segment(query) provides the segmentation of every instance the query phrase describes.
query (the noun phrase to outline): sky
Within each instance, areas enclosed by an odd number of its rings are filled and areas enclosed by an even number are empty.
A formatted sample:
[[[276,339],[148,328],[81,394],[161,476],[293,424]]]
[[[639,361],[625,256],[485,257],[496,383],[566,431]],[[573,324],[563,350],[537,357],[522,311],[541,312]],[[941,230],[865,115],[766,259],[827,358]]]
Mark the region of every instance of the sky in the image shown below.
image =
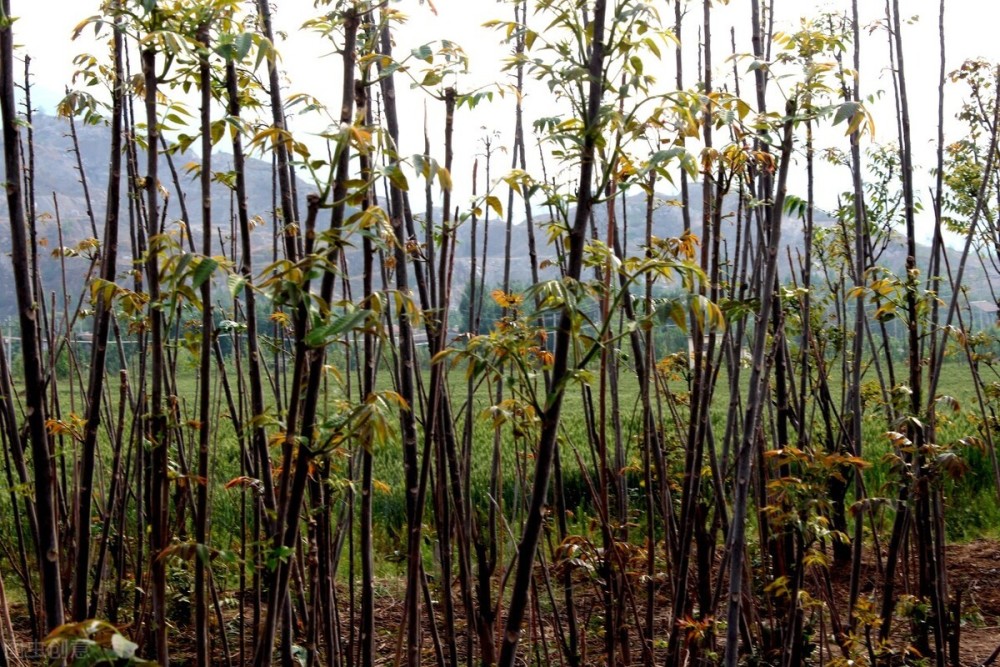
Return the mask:
[[[496,0],[401,0],[394,4],[410,17],[406,29],[397,35],[397,56],[428,41],[446,39],[462,45],[470,59],[470,72],[457,82],[466,91],[505,78],[498,69],[510,50],[501,43],[502,34],[481,25],[492,18],[512,19],[510,6]],[[75,25],[100,8],[95,0],[11,0],[15,17],[15,40],[31,58],[36,106],[51,113],[66,86],[73,86],[74,57],[83,52],[102,53],[88,30],[77,42],[70,39]],[[927,193],[936,137],[938,60],[938,0],[901,0],[901,15],[907,20],[903,29],[906,75],[910,95],[918,188]],[[312,0],[273,0],[275,28],[288,36],[277,43],[290,83],[288,92],[310,92],[334,109],[339,107],[338,62],[330,42],[300,29],[303,22],[319,13]],[[1000,62],[1000,44],[995,31],[1000,5],[979,0],[948,0],[946,7],[947,70],[954,70],[966,59],[977,57]],[[471,160],[483,151],[482,137],[497,130],[500,144],[509,143],[513,127],[512,102],[508,99],[456,115],[456,194],[470,191],[459,175],[471,173]],[[896,136],[885,32],[865,30],[862,40],[862,94],[887,93],[872,107],[876,122],[876,143],[896,142]],[[717,2],[713,14],[717,78],[729,75],[733,66],[717,54],[729,52],[730,28],[734,28],[737,52],[749,52],[749,0],[731,0],[725,6]],[[422,152],[424,105],[431,106],[431,137],[441,137],[439,103],[401,81],[397,83],[403,120],[404,154]],[[824,10],[846,11],[848,0],[775,0],[776,30],[794,31],[801,16]],[[553,114],[552,102],[543,86],[529,86],[524,102],[527,119]],[[702,3],[690,2],[682,42],[697,41]],[[863,26],[870,26],[884,15],[883,1],[859,0]],[[321,131],[325,122],[293,117],[292,130],[306,134]],[[821,191],[819,205],[833,207],[836,192],[847,189],[847,174],[837,174],[845,182]],[[946,118],[951,119],[961,102],[961,87],[948,87]],[[819,143],[844,146],[842,131],[832,130],[819,136]],[[662,81],[673,80],[673,53],[664,53]],[[667,23],[672,23],[673,3],[653,0]],[[962,128],[951,120],[947,126],[948,141],[959,138]],[[494,166],[494,175],[509,167],[509,157],[500,154]],[[792,174],[791,189],[801,188],[803,167]],[[694,81],[695,62],[687,63],[686,80]],[[924,221],[921,233],[928,239],[931,231]]]

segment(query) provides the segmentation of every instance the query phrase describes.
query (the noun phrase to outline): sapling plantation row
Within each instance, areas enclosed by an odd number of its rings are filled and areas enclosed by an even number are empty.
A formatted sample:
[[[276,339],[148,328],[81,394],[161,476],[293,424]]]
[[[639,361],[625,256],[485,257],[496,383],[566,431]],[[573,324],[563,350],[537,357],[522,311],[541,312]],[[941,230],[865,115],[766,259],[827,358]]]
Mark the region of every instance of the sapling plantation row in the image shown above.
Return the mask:
[[[104,0],[75,32],[96,37],[53,119],[32,106],[34,43],[18,41],[18,0],[2,0],[0,91],[6,188],[4,324],[0,338],[0,667],[41,657],[59,664],[392,665],[956,665],[994,659],[962,643],[971,602],[949,578],[949,542],[995,531],[1000,477],[994,442],[1000,365],[994,324],[1000,259],[997,66],[980,60],[949,67],[944,0],[936,17],[941,68],[918,76],[939,82],[933,165],[916,168],[906,15],[890,0],[874,25],[862,24],[856,0],[800,20],[771,1],[508,0],[490,5],[488,20],[469,39],[502,43],[508,54],[490,85],[469,84],[477,63],[456,43],[413,33],[407,15],[466,11],[434,3],[321,0],[293,37],[274,28],[283,6],[245,0]],[[285,71],[280,50],[291,40],[316,40],[331,53],[310,72]],[[45,192],[53,144],[70,165],[63,191]],[[737,17],[738,29],[720,33],[718,16]],[[889,65],[877,91],[865,72]],[[946,114],[946,99],[961,99],[960,115]],[[502,129],[469,133],[501,117]]]

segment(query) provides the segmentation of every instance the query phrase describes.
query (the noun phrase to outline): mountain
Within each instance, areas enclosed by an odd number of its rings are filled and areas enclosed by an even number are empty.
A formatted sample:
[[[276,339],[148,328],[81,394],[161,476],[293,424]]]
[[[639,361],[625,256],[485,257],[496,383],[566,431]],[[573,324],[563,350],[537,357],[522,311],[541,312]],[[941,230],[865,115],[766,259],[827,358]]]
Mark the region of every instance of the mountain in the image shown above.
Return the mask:
[[[86,190],[79,170],[68,119],[40,114],[33,118],[34,186],[40,266],[46,293],[61,285],[61,261],[51,252],[60,246],[71,248],[88,237],[102,238],[110,167],[110,128],[104,125],[76,124],[80,159],[86,178]],[[182,196],[191,224],[191,236],[200,238],[201,222],[198,176],[199,158],[193,151],[160,158],[158,169],[162,188],[168,193],[162,213],[166,231],[177,232],[182,218]],[[247,158],[246,169],[249,215],[259,217],[254,234],[255,255],[270,259],[273,239],[272,167],[269,161]],[[234,215],[232,190],[216,178],[212,188],[215,240],[223,239],[231,256]],[[127,194],[127,167],[123,164],[119,241],[119,266],[125,271],[132,260],[129,201]],[[88,261],[79,257],[67,257],[65,263],[68,284],[78,285],[84,280]],[[0,256],[9,257],[11,242],[7,210],[4,204],[0,209]],[[17,314],[12,290],[0,291],[0,317],[6,318]],[[222,173],[232,170],[232,155],[221,153],[213,155],[213,172]],[[0,262],[0,284],[13,284],[10,260]],[[296,183],[303,215],[305,194],[315,189],[300,180]],[[22,128],[21,137],[25,166],[28,167],[28,132]],[[146,171],[146,153],[139,151],[137,171],[141,177]],[[96,225],[92,225],[88,209],[88,192]]]
[[[48,301],[51,291],[61,292],[61,261],[50,252],[60,245],[70,247],[94,235],[67,119],[38,114],[32,125],[35,160],[35,193],[40,263]],[[167,231],[179,229],[182,196],[188,204],[192,236],[200,238],[200,213],[197,177],[198,156],[190,152],[172,156],[180,191],[175,183],[167,158],[160,158],[160,181],[167,193],[165,217]],[[260,268],[272,258],[274,244],[272,167],[270,161],[247,159],[248,213],[257,217],[253,241],[256,268]],[[103,125],[76,124],[80,152],[99,237],[102,233],[109,168],[109,128]],[[488,245],[486,249],[485,284],[487,291],[501,286],[504,269],[506,223],[493,217],[491,221],[479,220],[475,252],[481,270],[485,229],[488,225]],[[642,255],[647,201],[642,193],[618,198],[614,204],[618,231],[628,255]],[[532,279],[526,226],[519,200],[515,199],[515,222],[511,227],[511,283],[516,286],[530,285]],[[234,219],[232,191],[217,181],[212,189],[216,247],[221,239],[230,257],[236,245],[233,238]],[[661,238],[677,237],[682,233],[682,209],[675,196],[659,195],[652,216],[652,235]],[[802,221],[785,215],[782,232],[781,277],[788,280],[805,242]],[[464,290],[471,270],[471,224],[467,220],[458,230],[453,283],[456,296]],[[970,289],[969,299],[995,301],[989,291],[986,271],[979,262],[969,262],[965,283]],[[534,210],[538,262],[555,259],[555,248],[547,243],[548,210],[544,207]],[[728,257],[736,243],[735,198],[728,198],[722,225],[722,253]],[[879,264],[900,275],[905,267],[905,249],[901,239],[894,239],[879,258]],[[123,195],[119,253],[121,270],[127,270],[131,261],[128,200]],[[84,280],[87,260],[69,256],[65,261],[68,284],[79,286]],[[602,203],[594,209],[593,226],[599,239],[606,240],[608,207]],[[10,236],[5,206],[0,206],[0,255],[10,256]],[[16,315],[12,289],[0,291],[0,319]],[[692,197],[690,214],[694,234],[701,235],[701,197]],[[230,154],[213,155],[213,170],[222,173],[233,169]],[[296,184],[300,211],[304,217],[304,195],[316,189],[300,179]],[[0,284],[12,285],[11,262],[0,260]],[[361,267],[360,250],[347,248],[348,267]],[[833,219],[817,211],[817,228],[832,228]],[[917,264],[924,266],[930,249],[920,245]],[[555,266],[540,269],[540,279],[556,277]],[[957,266],[959,252],[948,250],[950,266]],[[140,152],[138,173],[145,174],[145,155]],[[360,275],[353,275],[352,280],[360,290]],[[27,145],[27,132],[22,131],[22,145]],[[417,214],[418,229],[425,216]],[[423,198],[414,192],[414,205]]]

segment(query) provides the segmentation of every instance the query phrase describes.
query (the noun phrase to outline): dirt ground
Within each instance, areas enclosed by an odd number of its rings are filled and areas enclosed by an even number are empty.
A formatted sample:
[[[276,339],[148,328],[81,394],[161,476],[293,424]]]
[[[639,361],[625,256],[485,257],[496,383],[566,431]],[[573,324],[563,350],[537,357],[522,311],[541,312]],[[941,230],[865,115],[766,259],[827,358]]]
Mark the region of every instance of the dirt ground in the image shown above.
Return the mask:
[[[962,626],[961,645],[963,665],[981,665],[1000,645],[1000,542],[980,540],[967,544],[947,547],[949,571],[949,585],[951,590],[962,591],[963,613],[966,619]]]
[[[951,594],[961,594],[962,618],[960,641],[960,659],[963,666],[980,666],[1000,647],[1000,541],[978,540],[969,543],[946,546],[948,570],[948,587]],[[879,579],[873,553],[869,553],[865,558],[862,573],[862,594],[871,591],[874,580]],[[833,586],[838,603],[848,598],[849,572],[832,572]],[[898,571],[897,587],[905,588],[909,578],[913,576],[908,566],[914,559],[905,559]],[[897,622],[896,631],[902,630]]]
[[[963,621],[961,631],[961,664],[971,666],[980,666],[1000,647],[1000,541],[979,540],[970,543],[948,546],[949,591],[961,593]],[[375,649],[376,665],[395,665],[403,604],[400,582],[384,581],[376,590]],[[18,639],[19,659],[9,651],[13,665],[45,664],[45,660],[32,647],[26,607],[19,604],[11,607],[11,617]],[[590,614],[601,609],[601,601],[581,588],[578,609],[581,626],[591,634],[585,637],[585,651],[595,658],[601,654],[602,643]],[[538,662],[558,664],[558,646],[553,628],[546,622],[534,623],[527,632],[538,646],[546,646],[549,659],[541,651],[533,656],[525,656],[529,665]],[[193,664],[193,628],[190,633],[180,630],[173,632],[172,661],[175,665]],[[230,606],[225,613],[233,665],[239,665],[238,642],[238,611]],[[837,602],[846,601],[848,573],[835,571],[832,575],[834,595]],[[423,663],[430,665],[437,664],[434,641],[425,622],[423,650]],[[458,618],[460,660],[464,656],[464,616],[460,607],[456,610]],[[877,578],[875,560],[870,558],[865,561],[862,581]],[[662,649],[666,641],[666,636],[657,639],[656,664],[662,663]],[[642,664],[642,655],[637,645],[631,652],[631,664]],[[661,597],[660,615],[666,614],[669,601]],[[900,572],[900,587],[910,574],[904,566]],[[656,625],[661,628],[667,625],[665,616]],[[863,585],[862,592],[872,589],[870,581]],[[123,634],[132,635],[131,628],[121,628]],[[586,664],[599,664],[588,656]],[[440,620],[441,612],[439,603],[435,609]],[[226,664],[220,654],[218,664]],[[247,642],[251,633],[246,629]],[[442,648],[447,658],[447,646]]]
[[[980,540],[969,543],[947,546],[949,576],[948,585],[952,594],[961,591],[962,617],[960,656],[962,667],[980,667],[1000,646],[1000,541]],[[376,665],[394,665],[399,624],[403,613],[402,601],[392,594],[381,597],[377,603],[376,644]],[[543,632],[549,653],[549,660],[527,657],[525,664],[559,664],[554,628],[542,623],[534,628],[534,645],[540,644]],[[585,651],[592,657],[585,660],[585,664],[602,665],[603,661],[594,660],[602,655],[603,641],[593,632],[587,639]],[[601,609],[601,601],[582,589],[578,605],[581,621],[592,611]],[[846,604],[850,573],[842,572],[833,577],[834,592],[838,603]],[[424,665],[436,665],[431,638],[425,627],[424,640]],[[668,598],[660,596],[657,627],[667,627]],[[667,636],[658,638],[654,664],[662,664],[665,657],[663,649]],[[872,553],[865,563],[863,576],[875,577],[877,570]],[[631,649],[631,665],[642,665],[641,650],[635,646]],[[899,573],[901,579],[911,574],[903,567]],[[872,582],[868,582],[866,591],[863,585],[863,593],[871,591]],[[905,632],[906,628],[897,622],[897,631]],[[904,584],[901,580],[898,584],[902,589]],[[465,655],[460,646],[459,655]],[[837,650],[831,646],[831,654]]]

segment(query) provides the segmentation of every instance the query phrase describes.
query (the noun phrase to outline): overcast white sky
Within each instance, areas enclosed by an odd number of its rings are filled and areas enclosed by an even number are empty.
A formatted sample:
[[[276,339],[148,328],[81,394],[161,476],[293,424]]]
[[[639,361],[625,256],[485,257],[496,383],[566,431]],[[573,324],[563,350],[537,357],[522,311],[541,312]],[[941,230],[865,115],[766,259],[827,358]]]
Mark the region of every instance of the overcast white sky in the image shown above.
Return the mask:
[[[50,112],[72,79],[74,55],[101,48],[86,40],[70,41],[73,27],[83,18],[98,11],[99,3],[93,0],[12,0],[12,13],[19,18],[15,26],[15,39],[32,58],[37,106]],[[472,73],[458,82],[465,90],[502,78],[497,70],[508,49],[500,44],[500,34],[480,26],[490,18],[511,18],[511,7],[495,0],[432,0],[438,14],[415,0],[403,0],[396,5],[411,16],[409,26],[398,37],[398,54],[431,40],[448,39],[463,46],[471,58]],[[933,144],[936,137],[936,89],[938,73],[937,0],[901,0],[901,13],[917,19],[904,26],[906,72],[913,113],[913,141],[918,151],[916,167],[924,174],[934,161]],[[277,43],[292,82],[290,91],[309,91],[334,108],[338,107],[336,76],[339,64],[335,57],[329,57],[330,43],[299,29],[304,20],[319,13],[311,0],[273,0],[276,27],[290,37]],[[949,71],[972,56],[1000,61],[1000,46],[995,27],[1000,16],[1000,3],[980,0],[948,0],[946,9],[947,57]],[[456,189],[467,192],[459,183],[462,174],[468,174],[473,153],[481,152],[482,127],[502,132],[501,143],[508,141],[514,123],[509,101],[460,112],[456,119]],[[719,76],[729,75],[732,66],[721,61],[729,52],[729,27],[736,26],[737,51],[749,52],[749,0],[730,0],[728,7],[719,5],[712,16]],[[864,35],[862,47],[862,93],[891,90],[884,32]],[[814,15],[818,9],[846,11],[849,0],[776,0],[776,29],[794,30],[801,15]],[[407,90],[407,83],[400,81],[401,110],[404,116],[404,133],[413,143],[402,147],[404,152],[422,152],[422,120],[425,95]],[[875,110],[879,143],[896,141],[891,96],[887,96]],[[529,119],[555,113],[543,88],[530,89],[524,105]],[[687,44],[696,40],[701,17],[700,2],[691,2],[683,39]],[[885,3],[880,0],[860,0],[865,25],[882,17]],[[831,207],[836,192],[847,188],[846,180],[820,194],[820,203]],[[960,87],[948,88],[949,119],[959,105]],[[661,79],[673,80],[672,54],[665,53]],[[653,3],[663,12],[665,22],[672,23],[673,4],[662,1]],[[510,158],[501,156],[494,173],[502,172]],[[828,141],[842,144],[840,133],[830,133]],[[693,62],[685,78],[694,81]],[[316,126],[299,124],[299,130],[315,130]],[[438,123],[443,114],[434,112],[431,120]],[[952,141],[960,129],[952,124]],[[432,135],[443,130],[431,126]]]

